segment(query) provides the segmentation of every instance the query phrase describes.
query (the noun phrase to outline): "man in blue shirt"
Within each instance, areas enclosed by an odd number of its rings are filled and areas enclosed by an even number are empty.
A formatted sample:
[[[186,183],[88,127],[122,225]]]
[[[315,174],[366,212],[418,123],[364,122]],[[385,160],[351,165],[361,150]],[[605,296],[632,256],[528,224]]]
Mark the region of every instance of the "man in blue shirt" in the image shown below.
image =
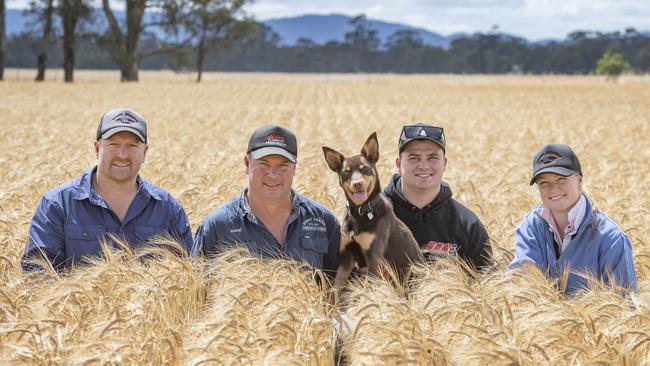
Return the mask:
[[[249,182],[248,187],[238,196],[218,208],[207,217],[199,228],[195,236],[193,255],[203,254],[212,255],[236,245],[242,245],[255,254],[269,258],[288,258],[307,263],[330,274],[336,270],[340,238],[340,228],[335,216],[324,206],[295,192],[291,187],[295,171],[297,155],[297,144],[295,135],[289,130],[281,126],[267,125],[256,130],[250,139],[244,161],[245,169]]]
[[[94,149],[98,161],[96,166],[89,169],[80,177],[62,185],[44,195],[35,213],[29,231],[29,239],[23,255],[22,265],[25,270],[42,269],[33,259],[46,258],[56,270],[74,266],[88,256],[101,256],[102,252],[100,242],[104,241],[110,246],[115,244],[109,236],[114,235],[136,248],[141,246],[154,235],[171,235],[189,251],[192,244],[191,231],[187,217],[182,207],[169,193],[142,179],[138,173],[148,151],[146,122],[141,115],[130,109],[115,109],[104,114],[98,127]]]

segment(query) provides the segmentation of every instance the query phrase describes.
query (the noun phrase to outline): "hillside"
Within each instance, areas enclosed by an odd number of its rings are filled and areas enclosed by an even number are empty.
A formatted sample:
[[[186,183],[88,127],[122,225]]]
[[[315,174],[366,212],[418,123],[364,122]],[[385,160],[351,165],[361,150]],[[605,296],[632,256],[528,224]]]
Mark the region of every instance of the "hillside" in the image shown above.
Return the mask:
[[[262,23],[268,25],[280,36],[282,44],[289,45],[293,44],[300,38],[308,38],[319,44],[323,44],[330,40],[343,41],[346,32],[352,29],[349,23],[352,17],[339,14],[329,15],[304,15],[292,17],[263,20]],[[447,48],[452,40],[464,34],[457,34],[445,36],[420,28],[410,26],[405,24],[385,22],[380,20],[370,19],[369,24],[377,30],[383,44],[391,34],[398,30],[406,29],[415,31],[422,39],[425,44]],[[20,33],[30,29],[30,18],[24,15],[22,10],[7,9],[7,35]],[[102,11],[98,9],[94,13],[93,28],[98,29],[107,28],[107,24]],[[124,11],[113,10],[117,19],[123,21],[124,17]],[[151,13],[145,13],[145,22],[151,21]],[[161,38],[163,32],[153,29],[154,33]]]

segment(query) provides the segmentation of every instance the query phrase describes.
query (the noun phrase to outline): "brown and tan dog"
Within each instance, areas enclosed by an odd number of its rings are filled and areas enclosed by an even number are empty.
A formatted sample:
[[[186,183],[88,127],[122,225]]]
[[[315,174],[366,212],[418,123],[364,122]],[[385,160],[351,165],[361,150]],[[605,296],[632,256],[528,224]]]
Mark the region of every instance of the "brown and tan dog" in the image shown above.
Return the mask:
[[[341,230],[341,240],[338,267],[334,286],[339,291],[344,286],[356,263],[361,267],[367,266],[370,274],[377,275],[381,273],[384,261],[395,269],[402,280],[412,263],[420,261],[422,257],[416,241],[407,226],[395,216],[390,202],[381,190],[376,164],[380,155],[376,133],[371,133],[364,145],[360,154],[347,157],[328,147],[322,147],[329,168],[338,174],[339,182],[345,193],[347,200],[347,210]]]

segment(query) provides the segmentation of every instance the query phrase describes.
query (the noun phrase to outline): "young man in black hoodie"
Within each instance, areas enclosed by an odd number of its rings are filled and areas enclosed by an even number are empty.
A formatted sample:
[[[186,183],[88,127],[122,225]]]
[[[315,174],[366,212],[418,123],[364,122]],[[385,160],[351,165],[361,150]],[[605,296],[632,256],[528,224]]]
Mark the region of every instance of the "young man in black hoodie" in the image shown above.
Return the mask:
[[[384,192],[392,201],[395,214],[409,227],[416,239],[425,258],[432,259],[440,255],[456,255],[472,264],[476,269],[481,270],[490,265],[492,251],[487,232],[480,220],[474,213],[452,198],[452,192],[448,184],[442,180],[447,163],[445,152],[446,144],[443,128],[419,123],[403,127],[398,143],[399,155],[395,162],[400,173],[395,174]]]

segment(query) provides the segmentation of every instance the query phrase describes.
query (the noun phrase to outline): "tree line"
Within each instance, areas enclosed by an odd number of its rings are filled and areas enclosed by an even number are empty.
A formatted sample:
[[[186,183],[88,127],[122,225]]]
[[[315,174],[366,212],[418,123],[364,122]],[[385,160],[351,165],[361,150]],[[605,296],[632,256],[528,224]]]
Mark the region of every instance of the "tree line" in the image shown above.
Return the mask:
[[[350,73],[354,72],[495,74],[513,73],[551,74],[587,74],[595,72],[603,55],[621,62],[619,69],[640,72],[650,72],[650,35],[629,28],[622,32],[574,31],[565,40],[542,43],[530,43],[524,39],[495,32],[478,33],[455,39],[447,49],[425,44],[416,31],[398,30],[382,43],[377,32],[363,14],[353,18],[344,40],[317,44],[309,39],[302,38],[292,45],[283,45],[279,36],[269,27],[256,21],[246,13],[245,6],[252,0],[129,0],[124,3],[126,19],[119,22],[115,17],[109,0],[102,0],[102,12],[109,26],[106,30],[93,29],[94,21],[88,0],[32,0],[29,12],[35,21],[35,30],[11,36],[5,41],[0,31],[0,71],[2,62],[11,67],[36,67],[36,80],[43,80],[46,67],[64,67],[65,81],[72,81],[74,68],[103,69],[119,68],[122,81],[138,81],[138,69],[172,69],[178,71],[195,71],[200,82],[203,70]],[[62,30],[56,31],[51,24],[54,16],[61,17]],[[145,10],[155,15],[144,22]],[[3,8],[4,0],[0,0],[0,13]]]
[[[101,23],[92,10],[92,0],[31,0],[29,8],[24,12],[31,18],[34,30],[9,37],[7,44],[0,43],[0,70],[4,67],[2,56],[7,55],[6,65],[13,67],[37,67],[36,81],[44,80],[45,68],[63,64],[65,82],[72,82],[75,68],[120,68],[121,81],[137,81],[139,68],[144,64],[154,68],[161,68],[187,58],[186,54],[191,53],[194,61],[193,68],[199,71],[199,82],[206,56],[212,53],[217,47],[226,48],[235,42],[255,32],[257,24],[244,10],[244,6],[253,0],[127,0],[123,2],[125,19],[119,21],[114,14],[111,1],[101,0],[101,9],[109,29],[97,29],[96,25]],[[161,30],[165,33],[164,39],[159,39],[151,31],[152,27]],[[0,0],[0,19],[5,20],[4,0]],[[55,17],[60,19],[61,28],[58,35],[54,25]],[[0,28],[0,42],[4,39],[5,30],[3,22]],[[152,64],[144,61],[149,58],[156,60]],[[145,22],[145,12],[152,14]],[[83,49],[83,53],[78,54],[76,49]]]

